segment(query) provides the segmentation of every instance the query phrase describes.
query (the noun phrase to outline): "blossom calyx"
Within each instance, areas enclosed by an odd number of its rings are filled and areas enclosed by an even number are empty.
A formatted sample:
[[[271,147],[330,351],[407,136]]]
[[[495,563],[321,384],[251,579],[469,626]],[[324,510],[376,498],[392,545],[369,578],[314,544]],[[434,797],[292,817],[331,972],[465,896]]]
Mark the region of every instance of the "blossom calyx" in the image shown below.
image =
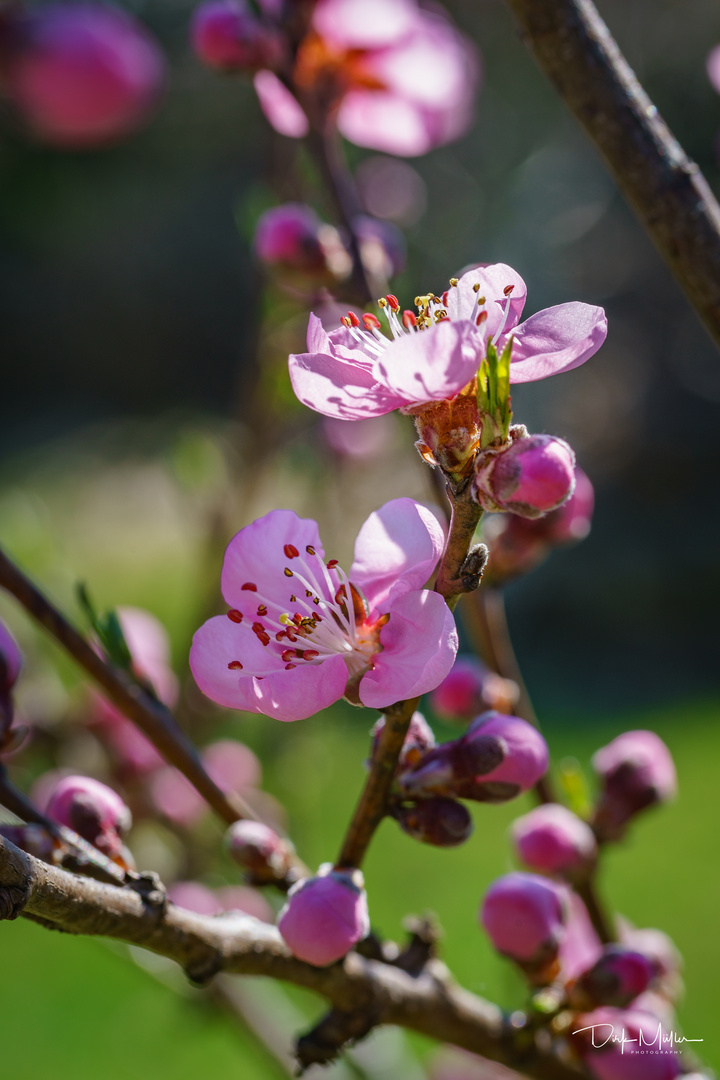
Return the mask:
[[[473,487],[474,495],[486,511],[507,511],[529,518],[537,518],[561,506],[573,493],[575,481],[575,456],[571,447],[563,440],[549,435],[529,435],[515,439],[502,449],[487,451],[478,458]]]
[[[593,825],[599,836],[606,840],[620,839],[629,822],[639,811],[672,799],[677,791],[677,778],[673,759],[666,745],[654,732],[643,730],[624,732],[595,754],[592,763],[602,785],[600,797],[594,813]]]
[[[416,840],[441,847],[455,847],[469,838],[473,830],[472,818],[463,804],[453,799],[442,797],[432,797],[412,802],[400,802],[391,807],[390,814],[398,823],[403,831]]]
[[[303,879],[290,889],[286,903],[278,917],[278,930],[295,957],[322,968],[342,959],[352,947],[367,936],[370,930],[370,924],[363,875],[359,870],[335,870],[331,864],[323,864],[315,877]]]
[[[540,873],[557,874],[570,881],[580,881],[585,877],[594,864],[597,852],[597,845],[594,833],[588,824],[561,804],[549,803],[538,807],[516,820],[511,827],[512,840],[520,860],[530,869]]]

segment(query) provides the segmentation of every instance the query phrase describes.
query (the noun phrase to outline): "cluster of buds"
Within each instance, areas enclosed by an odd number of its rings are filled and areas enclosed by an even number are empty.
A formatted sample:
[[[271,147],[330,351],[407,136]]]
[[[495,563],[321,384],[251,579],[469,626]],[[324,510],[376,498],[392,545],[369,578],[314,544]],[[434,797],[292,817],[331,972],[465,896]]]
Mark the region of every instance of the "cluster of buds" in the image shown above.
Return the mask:
[[[315,877],[303,879],[290,889],[286,903],[278,917],[278,928],[287,945],[296,957],[318,967],[323,967],[342,959],[355,945],[370,933],[370,924],[363,875],[359,870],[348,870],[333,868],[332,864],[323,864]]]
[[[484,577],[486,585],[500,587],[535,568],[556,548],[571,545],[584,539],[590,531],[594,506],[594,491],[592,483],[582,469],[576,466],[574,472],[575,483],[572,495],[558,508],[540,517],[530,518],[511,513],[493,515],[484,523],[483,538],[489,549],[488,565]]]
[[[336,284],[348,278],[352,270],[352,257],[347,236],[344,231],[321,221],[313,209],[302,203],[287,203],[269,209],[259,218],[254,235],[254,247],[257,258],[286,285],[303,290]],[[353,222],[353,230],[359,246],[360,256],[369,274],[386,280],[401,272],[404,267],[406,254],[404,237],[398,228],[390,223],[359,214]]]
[[[135,131],[145,122],[159,98],[165,79],[165,60],[159,45],[136,19],[120,8],[91,0],[60,0],[26,9],[18,5],[6,5],[0,16],[0,84],[27,128],[40,140],[60,148],[81,149],[107,145]]]
[[[494,803],[504,802],[530,789],[544,776],[548,765],[548,750],[545,741],[534,727],[520,718],[489,711],[477,717],[461,737],[444,743],[428,751],[414,767],[402,769],[397,779],[398,788],[407,798],[427,798],[439,796]]]
[[[467,722],[486,710],[492,710],[506,714],[511,713],[519,698],[519,688],[513,680],[504,678],[494,672],[479,660],[471,656],[459,656],[449,674],[431,695],[430,699],[433,710],[443,720]]]
[[[594,755],[593,765],[601,784],[600,796],[593,817],[593,827],[598,837],[604,841],[620,839],[624,834],[628,824],[639,812],[672,799],[677,791],[677,775],[672,757],[664,742],[652,731],[638,730],[623,733]]]

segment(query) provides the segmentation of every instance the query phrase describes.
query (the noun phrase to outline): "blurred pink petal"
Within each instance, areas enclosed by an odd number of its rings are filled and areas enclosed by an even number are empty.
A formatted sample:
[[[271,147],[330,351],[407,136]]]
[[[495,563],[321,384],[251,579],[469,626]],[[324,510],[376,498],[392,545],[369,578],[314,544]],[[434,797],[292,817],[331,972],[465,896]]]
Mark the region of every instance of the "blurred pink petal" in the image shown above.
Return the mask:
[[[309,127],[306,115],[293,95],[271,71],[264,70],[257,73],[254,78],[254,86],[262,109],[269,122],[279,133],[289,137],[302,138],[308,133]]]

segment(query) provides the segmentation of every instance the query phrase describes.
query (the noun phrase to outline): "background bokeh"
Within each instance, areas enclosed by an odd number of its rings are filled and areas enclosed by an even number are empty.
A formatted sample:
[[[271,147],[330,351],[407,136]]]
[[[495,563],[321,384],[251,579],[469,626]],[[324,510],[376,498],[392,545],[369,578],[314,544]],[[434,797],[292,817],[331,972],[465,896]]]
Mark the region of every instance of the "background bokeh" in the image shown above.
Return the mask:
[[[268,132],[249,84],[211,75],[188,55],[186,28],[191,4],[148,0],[133,5],[170,53],[172,74],[164,105],[148,129],[116,149],[69,155],[28,143],[7,127],[0,153],[0,542],[69,606],[77,579],[88,581],[102,605],[138,604],[160,615],[172,634],[177,671],[184,678],[189,637],[206,610],[222,547],[233,529],[274,506],[288,506],[318,518],[328,548],[342,558],[366,514],[386,497],[431,497],[402,421],[394,422],[382,459],[329,464],[317,419],[293,402],[283,358],[303,341],[302,308],[263,281],[248,244],[259,212],[279,200],[306,198],[330,219],[301,146]],[[667,929],[686,955],[688,995],[681,1014],[688,1036],[702,1038],[705,1058],[720,1065],[717,982],[720,948],[714,917],[719,897],[715,796],[718,731],[718,507],[720,368],[716,351],[578,128],[534,66],[500,0],[446,5],[483,51],[484,79],[476,125],[463,141],[414,161],[403,182],[415,196],[400,214],[409,245],[408,268],[393,288],[404,298],[435,288],[470,262],[508,261],[528,281],[529,311],[574,298],[604,305],[610,317],[609,341],[593,362],[561,378],[520,388],[513,398],[517,419],[570,440],[599,495],[593,533],[509,589],[509,612],[518,653],[556,758],[571,753],[585,763],[594,749],[625,727],[650,726],[666,739],[679,764],[679,803],[647,818],[609,861],[603,888],[628,918]],[[268,1058],[192,995],[179,994],[101,943],[63,939],[22,922],[0,928],[4,969],[0,1016],[14,1036],[3,1048],[8,1075],[35,1080],[52,1058],[58,1077],[83,1080],[101,1070],[111,1080],[135,1076],[141,1064],[160,1079],[234,1070],[244,1080],[277,1075]],[[509,865],[504,827],[520,810],[480,807],[474,840],[456,852],[428,851],[386,824],[367,864],[373,919],[390,935],[411,907],[437,910],[447,931],[447,956],[465,985],[513,1005],[521,993],[508,967],[492,956],[474,921],[483,886]],[[359,786],[369,717],[341,706],[291,729],[268,720],[225,717],[212,729],[247,740],[265,763],[267,787],[286,804],[300,849],[311,864],[332,856]],[[720,101],[705,76],[705,56],[720,38],[720,13],[711,0],[607,0],[601,10],[670,127],[716,187]],[[25,707],[51,724],[74,701],[76,674],[7,603],[1,608],[31,653]],[[267,411],[247,415],[254,356],[259,355]],[[348,148],[372,202],[373,154]],[[263,466],[248,477],[243,463],[251,458]],[[224,503],[229,479],[240,494]]]

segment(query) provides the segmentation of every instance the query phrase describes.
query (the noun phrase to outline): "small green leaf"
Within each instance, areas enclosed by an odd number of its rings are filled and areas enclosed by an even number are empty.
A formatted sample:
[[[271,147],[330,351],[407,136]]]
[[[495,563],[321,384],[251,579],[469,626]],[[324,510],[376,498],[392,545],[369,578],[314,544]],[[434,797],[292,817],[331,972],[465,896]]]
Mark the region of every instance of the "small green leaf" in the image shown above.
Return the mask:
[[[575,757],[566,757],[559,762],[557,768],[557,775],[559,784],[566,796],[569,808],[581,818],[587,818],[590,813],[592,803],[588,781],[580,764]]]
[[[129,671],[132,665],[132,657],[123,633],[119,619],[115,611],[111,610],[101,615],[98,614],[91,600],[87,586],[83,583],[77,583],[76,590],[79,603],[86,616],[91,627],[110,660],[118,666]]]

